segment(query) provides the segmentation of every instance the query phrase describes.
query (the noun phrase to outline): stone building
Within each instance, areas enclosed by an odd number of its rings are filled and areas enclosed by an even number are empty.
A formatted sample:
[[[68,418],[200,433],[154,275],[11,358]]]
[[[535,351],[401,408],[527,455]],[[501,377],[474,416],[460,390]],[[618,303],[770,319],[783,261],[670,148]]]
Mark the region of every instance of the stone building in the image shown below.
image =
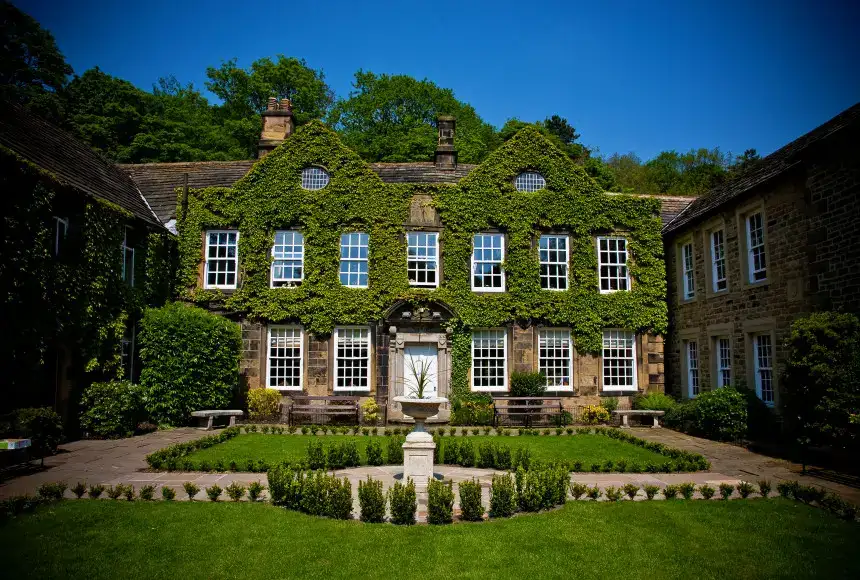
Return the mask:
[[[197,260],[185,296],[241,322],[243,334],[242,374],[250,388],[277,388],[283,396],[348,394],[375,398],[387,407],[389,420],[403,417],[391,399],[414,386],[413,369],[427,367],[431,373],[430,391],[449,398],[459,381],[462,389],[499,395],[509,391],[511,372],[545,372],[549,394],[562,396],[569,411],[599,401],[599,396],[618,396],[625,407],[635,393],[663,389],[663,342],[659,326],[665,324],[664,281],[659,230],[691,202],[689,198],[663,197],[662,206],[648,197],[602,193],[581,170],[538,135],[511,140],[481,165],[457,164],[454,118],[439,117],[439,143],[434,161],[422,163],[365,163],[340,143],[334,134],[316,124],[295,130],[289,102],[271,100],[263,118],[259,161],[124,165],[162,221],[176,231],[200,243],[190,247]],[[558,195],[594,214],[574,231],[539,207],[527,233],[496,223],[465,233],[447,221],[441,208],[451,199],[467,199],[488,184],[497,203],[512,207],[531,196]],[[350,191],[382,192],[394,201],[404,198],[405,210],[395,228],[384,228],[369,218],[332,223],[332,231],[310,233],[305,227],[322,217],[294,212],[294,206],[343,195],[344,207],[355,202]],[[575,298],[592,308],[563,316],[544,305],[548,294],[557,294],[559,306]],[[314,311],[309,305],[324,295],[339,296],[335,316]],[[500,322],[479,325],[483,306],[508,305]],[[390,236],[397,255],[377,255],[374,236]],[[596,337],[590,351],[579,347],[575,329],[584,327]],[[291,216],[278,221],[270,215],[250,219],[253,210],[264,206]],[[646,305],[650,314],[637,328],[623,325]],[[185,208],[206,213],[191,234]],[[327,143],[316,157],[291,166],[320,142]],[[377,264],[397,278],[397,283],[375,279]],[[456,253],[456,236],[468,235],[468,254]],[[266,249],[255,242],[259,226],[265,231]],[[509,272],[509,260],[525,257],[524,265]],[[583,261],[590,265],[582,272],[574,268]],[[223,202],[233,198],[244,209]],[[640,278],[649,263],[657,266]]]
[[[816,310],[839,310],[857,313],[860,307],[860,103],[765,158],[742,175],[700,197],[664,227],[670,324],[666,347],[666,391],[686,399],[703,391],[731,384],[751,388],[769,407],[780,408],[780,371],[785,359],[784,343],[793,319]]]

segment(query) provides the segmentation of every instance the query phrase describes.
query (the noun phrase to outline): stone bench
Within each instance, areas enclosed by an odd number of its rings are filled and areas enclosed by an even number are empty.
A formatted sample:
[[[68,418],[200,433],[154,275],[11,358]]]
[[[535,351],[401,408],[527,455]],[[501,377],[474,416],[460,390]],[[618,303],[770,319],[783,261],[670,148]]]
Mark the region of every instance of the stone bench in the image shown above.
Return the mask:
[[[658,418],[664,415],[666,411],[656,410],[616,410],[611,413],[622,418],[622,428],[629,428],[628,419],[629,416],[640,416],[647,417],[649,416],[653,418],[653,423],[652,428],[660,428]]]
[[[243,415],[243,411],[239,410],[204,410],[200,411],[191,412],[191,416],[197,418],[208,418],[206,430],[213,430],[213,419],[216,417],[229,417],[229,426],[234,426],[236,423],[236,417],[240,417]]]

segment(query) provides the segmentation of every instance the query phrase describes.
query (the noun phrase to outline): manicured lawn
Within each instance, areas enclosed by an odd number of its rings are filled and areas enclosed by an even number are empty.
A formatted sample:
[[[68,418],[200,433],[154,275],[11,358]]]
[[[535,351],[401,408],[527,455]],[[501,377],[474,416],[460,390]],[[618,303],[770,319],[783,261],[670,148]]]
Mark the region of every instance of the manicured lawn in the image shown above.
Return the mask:
[[[525,446],[531,448],[532,459],[581,461],[585,469],[589,469],[592,463],[601,463],[607,460],[637,462],[643,465],[649,462],[659,465],[669,459],[652,451],[604,436],[587,434],[583,435],[500,437],[502,436],[468,436],[476,447],[482,442],[491,440],[515,448]],[[198,465],[204,461],[213,466],[219,459],[229,466],[230,461],[235,461],[240,469],[250,460],[257,461],[263,458],[268,464],[305,459],[308,441],[318,440],[331,444],[349,439],[356,441],[363,462],[366,462],[365,447],[369,440],[374,439],[382,445],[384,451],[390,438],[386,436],[355,436],[271,435],[258,433],[239,435],[225,442],[193,453],[186,457]],[[443,437],[441,441],[449,440],[453,437]],[[455,437],[461,440],[466,437]]]
[[[4,578],[134,579],[213,578],[429,578],[701,578],[860,578],[860,527],[800,503],[775,499],[722,502],[679,501],[603,503],[571,502],[559,511],[483,523],[403,528],[387,524],[375,525],[320,519],[276,508],[267,504],[127,502],[104,500],[68,500],[0,525]]]

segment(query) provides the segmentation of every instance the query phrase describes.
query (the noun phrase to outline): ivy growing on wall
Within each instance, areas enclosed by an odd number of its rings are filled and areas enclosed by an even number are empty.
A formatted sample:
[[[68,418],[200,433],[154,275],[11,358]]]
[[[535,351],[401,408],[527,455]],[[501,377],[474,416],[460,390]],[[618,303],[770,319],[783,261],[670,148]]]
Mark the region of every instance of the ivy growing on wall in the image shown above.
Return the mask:
[[[318,123],[310,123],[261,161],[234,188],[212,188],[190,192],[186,213],[179,220],[180,252],[179,285],[186,299],[218,306],[257,319],[275,322],[298,321],[311,333],[326,335],[338,324],[363,324],[379,320],[397,298],[417,302],[441,300],[454,310],[452,387],[456,394],[468,391],[470,329],[531,322],[572,328],[578,352],[598,352],[604,327],[620,327],[642,332],[665,332],[667,320],[659,199],[604,194],[588,176],[535,130],[526,127],[456,185],[386,184],[353,152],[343,146],[335,134]],[[408,287],[404,227],[413,195],[429,193],[445,227],[441,239],[444,278],[441,288],[431,290]],[[240,286],[231,292],[204,290],[200,285],[203,232],[214,228],[239,228]],[[474,233],[494,229],[506,233],[506,293],[475,293],[470,290],[470,260]],[[617,232],[628,237],[633,285],[631,292],[598,293],[596,235]],[[270,288],[270,252],[276,229],[301,229],[305,242],[304,280],[298,288]],[[542,291],[540,285],[537,238],[544,231],[570,234],[569,290],[561,292]],[[344,288],[339,282],[339,235],[349,231],[369,232],[369,289]],[[332,178],[323,190],[307,191],[300,187],[302,169],[311,165],[324,167]],[[546,178],[547,188],[533,193],[516,192],[512,181],[523,170],[537,170]]]

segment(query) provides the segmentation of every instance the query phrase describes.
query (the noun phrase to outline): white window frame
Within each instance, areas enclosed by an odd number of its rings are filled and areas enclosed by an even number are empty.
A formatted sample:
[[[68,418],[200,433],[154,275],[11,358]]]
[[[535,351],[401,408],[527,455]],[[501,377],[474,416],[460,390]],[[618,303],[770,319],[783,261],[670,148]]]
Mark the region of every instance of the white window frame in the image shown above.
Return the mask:
[[[755,284],[767,281],[767,262],[765,234],[765,225],[764,214],[762,210],[756,210],[749,213],[744,217],[747,246],[747,260],[748,280],[750,284]],[[753,246],[753,232],[760,230],[759,243]],[[755,259],[757,252],[761,259],[762,267],[756,268]],[[752,221],[756,217],[760,223],[760,228],[753,228]],[[760,272],[762,276],[759,278],[755,278]]]
[[[281,391],[302,391],[304,386],[304,330],[302,326],[298,325],[270,325],[267,331],[266,354],[266,367],[267,371],[266,376],[266,388]],[[272,364],[273,358],[276,360],[287,360],[296,358],[294,357],[272,357],[272,346],[273,338],[289,338],[287,337],[273,337],[273,331],[294,331],[298,330],[299,351],[298,355],[299,365],[298,385],[286,386],[272,385],[273,374],[272,373]]]
[[[69,222],[68,218],[61,218],[57,216],[54,216],[55,223],[54,232],[54,255],[58,257],[60,253],[61,241],[67,237],[68,233]]]
[[[539,372],[543,372],[546,377],[546,383],[547,391],[558,392],[573,392],[573,342],[570,329],[564,328],[540,328],[538,334],[538,366]],[[551,369],[558,369],[566,367],[567,384],[558,385],[552,381],[547,371]],[[563,358],[555,356],[547,357],[542,356],[543,351],[548,348],[557,349],[567,349],[567,357]],[[548,339],[557,340],[562,340],[562,346],[550,346],[548,347],[546,343]],[[555,364],[551,365],[545,364],[551,361],[564,361],[564,366]]]
[[[130,381],[134,381],[134,356],[136,345],[136,325],[131,325],[124,333],[121,339],[120,365],[123,370],[123,377]],[[128,362],[128,369],[126,369],[125,360],[127,355]]]
[[[409,285],[415,287],[437,288],[440,282],[439,253],[439,233],[435,232],[414,230],[412,231],[407,231],[407,275],[409,278]],[[417,281],[417,275],[419,272],[434,273],[435,282],[431,283]],[[417,243],[418,236],[425,235],[434,240],[434,246],[428,244],[422,245]],[[428,251],[425,256],[418,256],[418,253],[422,248]],[[410,241],[414,235],[416,239],[416,243],[414,246]],[[418,267],[419,263],[425,265],[423,269]],[[415,255],[411,255],[410,252],[414,247]],[[412,276],[413,271],[416,274],[414,282]],[[410,263],[415,263],[415,268],[410,267]],[[432,269],[427,265],[431,263],[433,264]]]
[[[339,272],[338,276],[341,284],[346,287],[353,288],[369,288],[369,234],[363,231],[343,232],[340,238],[340,259]],[[362,275],[366,277],[366,284],[350,284],[349,280],[351,276],[357,274],[360,282]],[[353,257],[349,256],[351,248],[358,248],[359,257]],[[359,264],[359,272],[352,272],[349,268],[349,264]],[[365,273],[360,272],[360,264],[365,263]],[[360,256],[362,247],[365,249],[365,258]],[[352,236],[357,236],[357,243],[353,243]],[[347,276],[347,283],[344,283],[341,276]],[[347,257],[344,257],[344,248],[347,248]],[[347,242],[345,246],[344,242],[347,236]],[[348,269],[344,272],[344,266]],[[362,243],[362,236],[364,240]]]
[[[303,281],[304,275],[304,237],[301,231],[295,230],[279,230],[274,232],[274,238],[273,245],[271,250],[272,262],[270,270],[270,288],[292,288],[296,287]],[[278,262],[284,262],[283,268],[288,268],[287,263],[293,263],[298,262],[301,270],[301,274],[299,278],[289,277],[285,277],[277,278],[275,274]],[[298,245],[300,248],[297,258],[294,253],[283,252],[281,257],[277,256],[276,249],[279,247],[295,247]],[[290,234],[294,237],[291,243],[278,244],[278,236]],[[296,236],[299,236],[299,244],[296,244]],[[293,264],[290,269],[295,267]]]
[[[541,173],[531,170],[533,171],[524,171],[517,175],[514,182],[515,189],[520,192],[533,193],[546,188],[546,179]]]
[[[569,287],[568,275],[569,277],[570,244],[569,236],[557,234],[546,234],[540,236],[538,243],[538,252],[539,256],[541,288],[544,290],[555,291],[566,291]],[[564,249],[554,248],[542,248],[541,243],[545,241],[556,240],[558,246],[558,241],[563,241]],[[550,266],[557,266],[563,273],[563,275],[553,274],[548,273]],[[549,283],[554,280],[557,282],[563,281],[563,287],[551,288]],[[549,256],[551,252],[557,252],[560,259],[553,261],[549,260]],[[547,273],[544,275],[544,266],[547,266]],[[546,281],[546,287],[543,285]]]
[[[614,328],[608,328],[603,331],[601,354],[601,377],[602,391],[612,391],[616,392],[633,391],[638,390],[637,347],[637,338],[635,333],[624,329]],[[632,385],[614,385],[608,384],[607,366],[606,364],[608,360],[620,360],[625,361],[632,360]],[[628,348],[632,351],[632,357],[607,357],[607,350],[619,349],[619,346],[613,346],[611,341],[621,339],[620,338],[631,342]],[[610,341],[609,347],[607,341]]]
[[[776,377],[774,371],[774,350],[773,346],[774,342],[771,333],[766,332],[752,335],[752,341],[754,369],[754,375],[756,394],[766,405],[773,406],[775,402],[776,388]],[[767,347],[767,356],[761,357],[762,339],[766,339]],[[765,378],[766,376],[770,388],[767,399],[764,389]]]
[[[622,291],[630,291],[631,287],[629,264],[630,259],[629,242],[626,237],[620,236],[598,236],[596,240],[596,247],[598,267],[598,289],[601,294],[607,294]],[[620,254],[623,250],[619,250],[617,244],[615,250],[609,250],[609,244],[611,241],[624,242],[624,262],[617,261],[613,262],[608,254]],[[615,275],[611,275],[608,270],[607,276],[603,276],[603,267],[610,268],[618,268]],[[604,251],[601,247],[603,242],[606,242],[606,251],[609,261],[604,262],[602,255]],[[622,280],[627,288],[611,288],[613,280],[620,284]],[[603,289],[603,280],[608,281],[609,288]],[[623,276],[618,274],[618,270],[623,271]]]
[[[685,351],[686,374],[687,386],[687,392],[688,398],[694,398],[698,396],[701,391],[700,361],[698,341],[694,340],[687,340],[684,345]]]
[[[310,166],[302,169],[301,176],[301,187],[306,190],[311,191],[316,191],[326,188],[330,182],[330,174],[324,168],[316,166]]]
[[[691,240],[680,245],[680,252],[682,271],[682,287],[684,300],[691,300],[695,298],[695,261],[694,248]]]
[[[725,230],[721,228],[710,232],[710,246],[712,262],[712,291],[716,293],[728,291],[728,282],[725,253]],[[719,243],[716,241],[719,235]],[[723,288],[719,287],[722,282]],[[719,275],[722,269],[722,276]]]
[[[476,329],[472,332],[471,349],[471,390],[475,392],[491,392],[508,391],[508,333],[506,328],[488,328],[486,329]],[[502,345],[503,351],[502,386],[484,385],[476,385],[477,378],[476,367],[476,361],[484,357],[476,357],[476,340],[490,339],[497,340],[498,336],[494,338],[488,335],[492,333],[501,334],[503,340]],[[487,360],[499,360],[495,357],[493,359],[487,358]]]
[[[238,281],[239,249],[238,243],[240,235],[237,230],[205,230],[204,254],[205,258],[204,279],[204,289],[236,289]],[[234,257],[209,257],[209,250],[211,246],[210,241],[210,236],[214,234],[218,235],[225,234],[228,236],[228,241],[230,235],[235,235],[235,245],[236,249]],[[209,284],[210,267],[214,261],[222,262],[226,262],[230,261],[234,262],[234,284]],[[229,242],[225,247],[230,248]],[[212,272],[217,275],[218,272]],[[227,277],[225,274],[225,281]]]
[[[725,336],[717,336],[714,341],[714,355],[716,366],[715,380],[714,383],[716,388],[720,388],[732,385],[732,370],[731,347],[731,341],[729,337]]]
[[[333,392],[370,392],[371,388],[373,351],[372,350],[372,334],[369,326],[343,326],[335,328],[334,335],[334,351],[333,356],[334,362],[333,373]],[[345,360],[366,360],[366,374],[367,386],[338,386],[338,382],[340,371],[339,363],[342,359],[338,354],[340,340],[346,332],[363,331],[366,333],[367,348],[367,355],[365,359],[358,357],[345,357]]]
[[[505,292],[506,284],[506,275],[504,267],[505,255],[505,235],[502,233],[495,233],[484,232],[473,235],[473,250],[471,256],[471,287],[472,291],[481,292]],[[499,264],[501,286],[495,287],[475,286],[476,268],[480,264]],[[492,259],[488,260],[480,259],[476,259],[475,255],[477,250],[476,239],[479,236],[487,236],[500,239],[500,248],[501,258],[497,260]],[[492,251],[496,250],[491,242],[489,250]],[[482,246],[480,250],[485,251],[488,249]],[[491,280],[496,274],[489,274]],[[481,274],[482,281],[485,276]]]
[[[135,283],[134,273],[135,267],[135,248],[128,246],[128,234],[130,227],[126,226],[124,229],[124,237],[120,248],[122,253],[122,279],[128,283],[130,287],[134,287]],[[129,254],[130,256],[130,276],[127,280],[127,273],[129,273]]]

